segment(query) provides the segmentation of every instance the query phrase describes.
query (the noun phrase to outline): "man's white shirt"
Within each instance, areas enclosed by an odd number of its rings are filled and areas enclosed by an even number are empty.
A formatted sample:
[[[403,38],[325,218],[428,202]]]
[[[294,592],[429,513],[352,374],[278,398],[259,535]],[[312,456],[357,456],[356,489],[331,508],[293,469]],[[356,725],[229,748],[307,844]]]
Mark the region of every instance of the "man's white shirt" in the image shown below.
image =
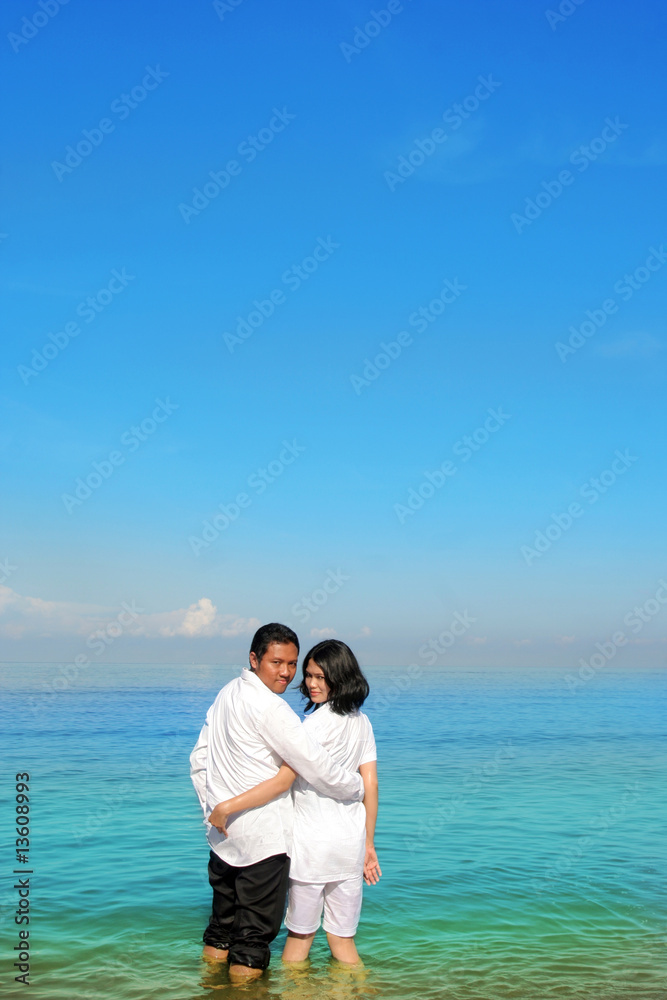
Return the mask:
[[[293,834],[294,839],[290,868],[290,878],[300,882],[321,883],[356,877],[362,874],[365,851],[365,810],[362,800],[334,798],[322,793],[301,772],[292,786],[295,812]],[[377,759],[375,739],[370,721],[366,715],[359,711],[343,715],[335,714],[325,701],[307,717],[302,725],[329,754],[334,761],[347,771],[357,771],[361,765]]]
[[[355,768],[346,770],[319,745],[286,702],[271,690],[248,668],[244,668],[241,675],[223,687],[207,714],[206,722],[190,758],[192,780],[204,813],[209,846],[220,858],[236,868],[250,865],[276,854],[292,852],[293,803],[290,792],[286,792],[263,806],[233,814],[227,822],[227,839],[206,821],[215,805],[237,795],[274,776],[284,760],[324,796],[361,803],[363,799],[363,781]]]

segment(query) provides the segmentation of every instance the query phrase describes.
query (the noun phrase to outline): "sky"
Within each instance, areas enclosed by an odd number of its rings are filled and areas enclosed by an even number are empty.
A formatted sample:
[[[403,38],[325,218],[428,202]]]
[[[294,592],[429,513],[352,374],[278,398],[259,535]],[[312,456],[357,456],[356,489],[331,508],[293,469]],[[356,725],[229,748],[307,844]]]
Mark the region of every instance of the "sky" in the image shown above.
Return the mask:
[[[667,277],[664,8],[654,0],[541,4],[416,0],[275,5],[266,0],[94,4],[7,0],[0,15],[5,114],[0,251],[3,256],[2,450],[4,515],[0,551],[0,656],[3,660],[241,663],[257,625],[274,619],[293,625],[304,648],[331,634],[350,643],[363,664],[556,665],[571,670],[591,661],[660,666],[667,659],[667,564],[664,555],[665,292]]]

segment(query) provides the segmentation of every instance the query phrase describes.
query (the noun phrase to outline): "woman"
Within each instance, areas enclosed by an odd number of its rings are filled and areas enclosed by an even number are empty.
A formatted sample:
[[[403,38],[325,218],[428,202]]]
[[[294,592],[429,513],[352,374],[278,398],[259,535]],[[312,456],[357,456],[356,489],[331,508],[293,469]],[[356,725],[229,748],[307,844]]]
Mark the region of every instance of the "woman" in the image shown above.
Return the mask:
[[[226,833],[226,818],[233,813],[261,805],[290,788],[293,782],[294,820],[288,907],[285,922],[289,932],[282,958],[287,962],[300,962],[307,958],[323,912],[323,925],[333,957],[349,965],[360,963],[354,940],[360,914],[362,897],[362,876],[368,885],[376,883],[381,875],[374,843],[378,793],[375,740],[369,718],[359,710],[369,694],[369,687],[354,655],[346,644],[338,640],[328,639],[316,645],[304,658],[301,691],[308,699],[304,724],[335,761],[347,770],[358,770],[365,784],[364,803],[338,801],[320,794],[284,763],[275,777],[236,797],[218,805],[210,818],[221,832]]]

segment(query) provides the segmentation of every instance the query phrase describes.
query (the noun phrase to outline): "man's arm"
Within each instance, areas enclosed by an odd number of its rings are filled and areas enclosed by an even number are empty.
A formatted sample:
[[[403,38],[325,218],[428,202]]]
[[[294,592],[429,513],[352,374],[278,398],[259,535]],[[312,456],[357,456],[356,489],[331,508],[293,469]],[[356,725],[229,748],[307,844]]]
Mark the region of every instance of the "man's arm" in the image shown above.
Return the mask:
[[[205,815],[206,807],[206,775],[208,751],[208,723],[206,722],[202,728],[197,742],[190,756],[190,775],[202,809]]]
[[[281,702],[278,709],[265,711],[259,723],[262,734],[271,748],[291,767],[320,793],[339,800],[363,801],[364,785],[360,773],[347,771],[334,762],[327,752],[311,737],[287,703]]]

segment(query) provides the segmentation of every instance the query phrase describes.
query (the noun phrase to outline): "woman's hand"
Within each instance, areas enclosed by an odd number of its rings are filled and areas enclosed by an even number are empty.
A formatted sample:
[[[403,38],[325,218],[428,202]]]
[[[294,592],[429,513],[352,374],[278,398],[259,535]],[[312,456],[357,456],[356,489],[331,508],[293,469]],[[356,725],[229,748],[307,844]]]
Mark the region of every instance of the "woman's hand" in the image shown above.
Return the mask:
[[[382,874],[375,849],[373,845],[367,843],[366,847],[363,874],[364,880],[368,885],[377,883]]]
[[[209,816],[207,821],[226,837],[228,835],[226,826],[228,818],[232,811],[229,807],[228,802],[221,802],[214,808]]]

